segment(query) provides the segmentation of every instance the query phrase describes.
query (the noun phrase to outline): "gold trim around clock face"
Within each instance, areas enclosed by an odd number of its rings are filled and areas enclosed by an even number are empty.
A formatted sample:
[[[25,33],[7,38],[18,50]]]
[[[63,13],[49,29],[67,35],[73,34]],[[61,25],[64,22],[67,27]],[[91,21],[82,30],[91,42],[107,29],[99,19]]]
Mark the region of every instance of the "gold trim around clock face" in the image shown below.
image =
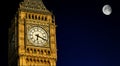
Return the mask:
[[[33,26],[35,27],[31,27],[28,31],[27,33],[27,37],[29,41],[29,42],[35,46],[45,46],[43,47],[47,46],[48,47],[49,38],[48,34],[42,27],[38,26]]]

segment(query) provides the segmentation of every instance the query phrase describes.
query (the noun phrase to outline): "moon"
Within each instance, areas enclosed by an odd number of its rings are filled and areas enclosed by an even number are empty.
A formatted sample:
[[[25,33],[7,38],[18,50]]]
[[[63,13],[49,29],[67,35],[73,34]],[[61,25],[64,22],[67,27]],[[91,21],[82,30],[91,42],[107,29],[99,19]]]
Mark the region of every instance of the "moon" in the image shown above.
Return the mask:
[[[103,13],[106,15],[110,15],[112,13],[112,9],[110,5],[104,5],[102,9]]]

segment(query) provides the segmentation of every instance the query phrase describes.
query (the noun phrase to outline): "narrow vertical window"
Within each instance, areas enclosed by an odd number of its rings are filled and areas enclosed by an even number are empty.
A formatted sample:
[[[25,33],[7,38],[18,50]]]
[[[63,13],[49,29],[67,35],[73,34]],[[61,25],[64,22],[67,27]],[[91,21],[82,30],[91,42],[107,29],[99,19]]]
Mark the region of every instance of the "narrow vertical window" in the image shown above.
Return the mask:
[[[32,19],[34,19],[34,15],[32,15]]]
[[[35,15],[35,19],[37,19],[37,15]]]
[[[29,19],[31,19],[31,15],[29,13]]]
[[[43,15],[41,20],[45,20],[44,19]]]
[[[26,18],[28,18],[27,12],[26,14]]]
[[[45,15],[45,21],[47,21],[47,17]]]
[[[40,16],[39,15],[38,20],[40,20]]]

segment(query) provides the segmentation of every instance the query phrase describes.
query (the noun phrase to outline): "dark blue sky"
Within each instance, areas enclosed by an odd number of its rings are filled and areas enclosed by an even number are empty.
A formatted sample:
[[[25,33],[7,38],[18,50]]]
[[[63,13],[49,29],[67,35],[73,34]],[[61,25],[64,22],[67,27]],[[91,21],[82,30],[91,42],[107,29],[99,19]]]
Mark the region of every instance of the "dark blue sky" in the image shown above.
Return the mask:
[[[120,2],[116,1],[108,0],[70,0],[56,0],[58,1],[53,0],[52,7],[51,7],[56,16],[56,24],[58,25],[57,30],[57,41],[58,53],[58,57],[57,66],[120,66],[120,26],[119,21],[120,23],[120,18],[119,20],[120,14],[120,7],[118,7]],[[105,16],[102,12],[102,6],[106,4],[110,4],[113,10],[112,14],[109,16]]]
[[[120,19],[120,2],[117,0],[75,0],[44,0],[44,2],[46,6],[49,10],[52,10],[56,17],[56,24],[58,25],[57,30],[57,41],[58,55],[57,66],[120,66],[120,23],[119,25]],[[5,25],[1,28],[6,27],[6,22],[9,22],[10,18],[11,20],[13,14],[15,13],[18,6],[19,1],[13,0],[15,1],[10,1],[6,6],[2,7],[4,5],[1,5],[3,14],[1,17],[5,18],[2,20],[4,21]],[[113,10],[112,14],[109,16],[105,16],[102,12],[102,8],[104,4],[109,4],[112,6]]]

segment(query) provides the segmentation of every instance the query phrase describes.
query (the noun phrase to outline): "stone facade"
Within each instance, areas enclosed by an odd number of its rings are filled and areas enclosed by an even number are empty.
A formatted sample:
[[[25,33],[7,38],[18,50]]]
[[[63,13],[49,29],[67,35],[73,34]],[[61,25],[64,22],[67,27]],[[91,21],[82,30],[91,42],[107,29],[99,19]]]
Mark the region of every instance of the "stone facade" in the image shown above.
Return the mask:
[[[20,2],[18,10],[15,15],[14,19],[11,22],[11,26],[9,28],[9,32],[8,37],[9,35],[8,42],[8,65],[11,66],[56,66],[57,58],[57,54],[56,37],[56,27],[54,15],[45,7],[42,1],[43,0],[25,0],[22,2]],[[31,28],[35,27],[36,26],[41,28],[46,32],[47,36],[47,40],[45,41],[46,45],[40,46],[30,42],[31,40],[28,39],[28,33]],[[36,36],[35,37],[39,38],[35,42],[39,41],[38,40],[42,41],[44,40],[40,38]],[[40,35],[42,36],[41,33]]]

